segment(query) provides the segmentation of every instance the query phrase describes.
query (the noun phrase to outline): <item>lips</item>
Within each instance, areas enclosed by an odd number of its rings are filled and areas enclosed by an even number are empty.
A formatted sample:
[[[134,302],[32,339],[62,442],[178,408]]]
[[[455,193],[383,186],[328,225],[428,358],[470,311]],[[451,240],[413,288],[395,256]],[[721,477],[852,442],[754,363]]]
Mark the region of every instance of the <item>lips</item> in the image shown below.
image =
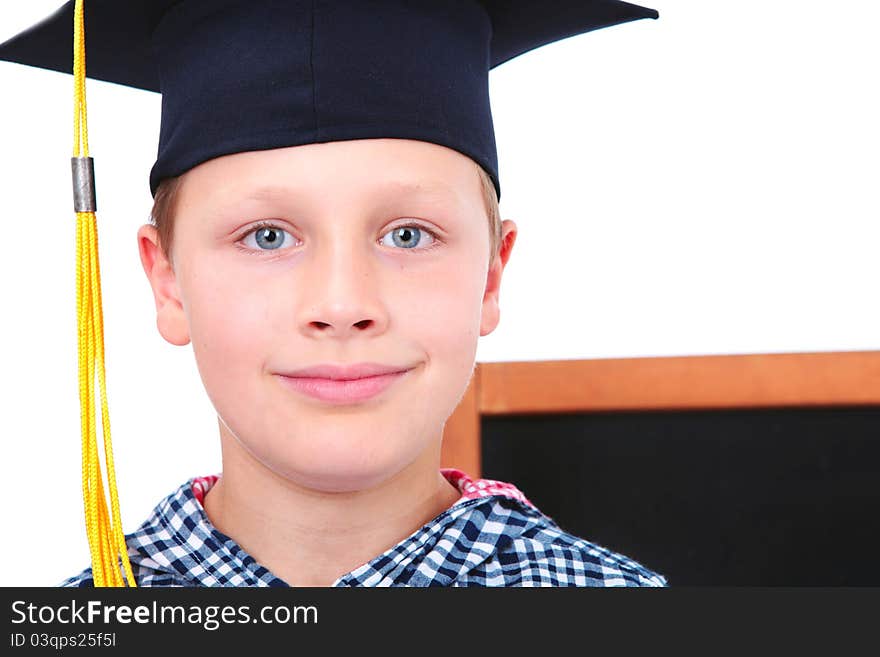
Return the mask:
[[[387,364],[371,362],[349,364],[324,363],[289,372],[279,372],[279,378],[286,387],[299,393],[327,403],[338,404],[348,404],[364,402],[378,396],[407,374],[415,366]]]
[[[327,403],[338,404],[350,404],[364,402],[378,396],[398,381],[407,376],[408,371],[399,371],[351,379],[333,379],[329,378],[279,375],[282,384],[289,389]]]

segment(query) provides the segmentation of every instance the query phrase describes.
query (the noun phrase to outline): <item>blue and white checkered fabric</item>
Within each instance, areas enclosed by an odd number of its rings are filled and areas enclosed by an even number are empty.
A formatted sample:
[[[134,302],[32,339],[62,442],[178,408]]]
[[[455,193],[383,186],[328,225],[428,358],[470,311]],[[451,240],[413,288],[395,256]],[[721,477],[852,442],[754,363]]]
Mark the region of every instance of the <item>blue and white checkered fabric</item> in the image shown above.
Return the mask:
[[[564,532],[554,521],[529,504],[505,495],[491,495],[474,499],[463,499],[388,551],[334,581],[336,587],[375,586],[379,587],[402,586],[523,586],[666,586],[666,579],[626,557]],[[144,587],[165,586],[191,587],[206,586],[226,586],[287,587],[287,583],[258,563],[233,540],[215,529],[193,492],[191,479],[162,501],[139,529],[126,537],[128,552],[137,584]],[[66,587],[93,587],[90,568],[58,585]]]

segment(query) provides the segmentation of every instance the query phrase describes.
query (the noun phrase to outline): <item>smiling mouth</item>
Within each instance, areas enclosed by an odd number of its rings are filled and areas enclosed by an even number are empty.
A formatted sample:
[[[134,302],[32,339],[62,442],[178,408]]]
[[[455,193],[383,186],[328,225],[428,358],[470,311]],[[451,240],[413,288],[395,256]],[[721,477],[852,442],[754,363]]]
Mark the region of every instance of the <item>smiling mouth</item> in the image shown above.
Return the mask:
[[[398,381],[406,376],[410,370],[399,372],[346,380],[310,377],[294,377],[278,375],[284,385],[292,390],[327,403],[338,404],[350,404],[363,402],[378,396]]]

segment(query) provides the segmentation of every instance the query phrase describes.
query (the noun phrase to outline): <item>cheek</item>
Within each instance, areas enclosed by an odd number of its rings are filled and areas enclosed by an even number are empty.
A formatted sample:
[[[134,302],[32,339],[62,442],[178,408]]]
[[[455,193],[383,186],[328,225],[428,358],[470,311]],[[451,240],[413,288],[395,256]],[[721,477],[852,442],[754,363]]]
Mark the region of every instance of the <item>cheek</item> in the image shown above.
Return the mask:
[[[254,282],[217,263],[192,259],[189,264],[192,274],[186,277],[183,293],[186,303],[185,308],[194,352],[203,377],[221,385],[232,385],[247,368],[253,373],[254,364],[261,364],[261,347],[265,349],[272,298]]]
[[[472,369],[480,325],[483,292],[485,288],[485,272],[480,270],[479,261],[460,259],[445,264],[433,270],[422,279],[408,282],[408,300],[405,304],[401,296],[394,297],[396,306],[392,312],[392,319],[407,325],[401,329],[415,339],[433,361],[432,365],[437,368],[463,370]]]

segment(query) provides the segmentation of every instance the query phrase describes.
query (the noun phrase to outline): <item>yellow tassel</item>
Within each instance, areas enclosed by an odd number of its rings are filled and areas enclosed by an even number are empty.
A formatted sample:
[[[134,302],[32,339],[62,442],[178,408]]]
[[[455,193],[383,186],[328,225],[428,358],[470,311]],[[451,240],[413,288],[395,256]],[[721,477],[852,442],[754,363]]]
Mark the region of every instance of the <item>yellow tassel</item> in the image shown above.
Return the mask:
[[[127,552],[121,521],[113,457],[105,379],[102,303],[96,217],[94,212],[76,212],[77,221],[76,234],[77,268],[76,273],[82,449],[82,485],[86,528],[90,551],[94,583],[96,587],[115,586],[136,586]],[[83,0],[76,0],[74,15],[74,157],[89,157],[85,85],[85,41]],[[102,433],[112,516],[108,514],[97,437],[94,381],[96,370],[100,389],[102,419]]]

